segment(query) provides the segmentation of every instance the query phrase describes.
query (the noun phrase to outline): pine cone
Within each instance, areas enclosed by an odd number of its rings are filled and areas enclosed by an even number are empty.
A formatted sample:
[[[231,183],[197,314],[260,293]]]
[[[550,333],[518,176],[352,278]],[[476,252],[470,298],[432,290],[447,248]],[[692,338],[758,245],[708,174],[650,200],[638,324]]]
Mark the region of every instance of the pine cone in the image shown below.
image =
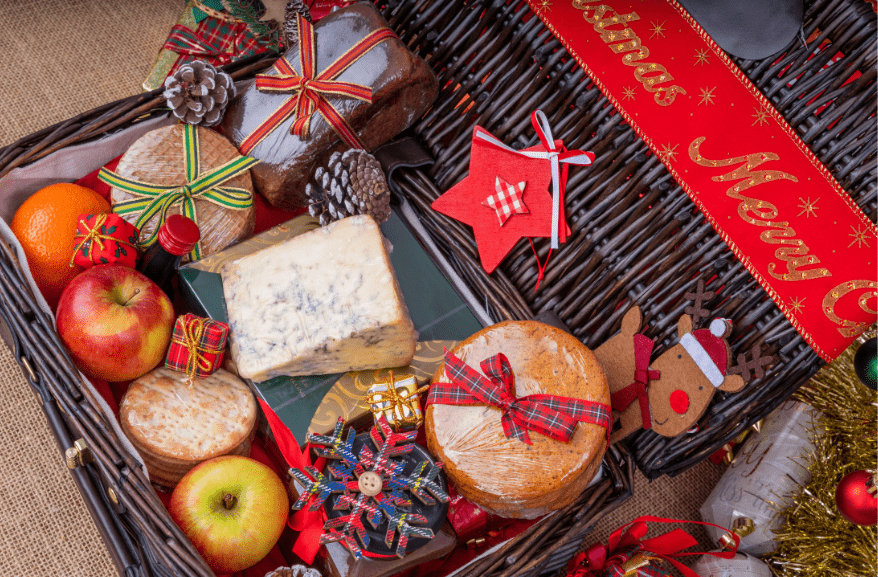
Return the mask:
[[[280,567],[272,572],[267,573],[264,577],[321,577],[320,573],[315,569],[310,568],[300,565],[296,565],[289,567]]]
[[[306,193],[309,198],[309,213],[318,219],[323,226],[346,217],[361,214],[371,215],[379,224],[387,220],[390,214],[390,194],[384,174],[378,161],[365,150],[353,149],[343,153],[337,152],[333,153],[326,168],[320,167],[315,171],[314,182],[306,185]]]
[[[165,80],[163,94],[174,115],[183,122],[208,127],[217,125],[221,120],[226,107],[236,93],[235,86],[230,76],[204,61],[195,61],[181,65],[176,72]]]
[[[301,14],[309,23],[313,22],[309,9],[303,0],[290,0],[287,4],[285,10],[284,32],[285,46],[289,48],[291,46],[298,43],[298,28],[296,15]]]

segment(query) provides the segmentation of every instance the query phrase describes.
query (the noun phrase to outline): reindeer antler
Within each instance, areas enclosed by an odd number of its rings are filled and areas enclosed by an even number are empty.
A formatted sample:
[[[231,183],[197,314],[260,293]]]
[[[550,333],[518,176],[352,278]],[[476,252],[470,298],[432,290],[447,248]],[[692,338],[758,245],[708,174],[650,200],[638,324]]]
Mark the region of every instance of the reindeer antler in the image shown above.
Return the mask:
[[[759,379],[764,378],[765,374],[764,368],[773,363],[775,359],[774,355],[766,356],[762,356],[762,351],[761,346],[757,344],[752,347],[750,351],[751,360],[747,361],[747,354],[738,354],[736,359],[737,363],[728,370],[728,373],[741,375],[745,383],[749,382],[753,376]],[[751,370],[753,374],[751,377]]]
[[[694,301],[693,306],[687,306],[684,310],[685,313],[691,315],[693,326],[698,326],[701,319],[709,317],[711,312],[703,307],[704,303],[715,297],[716,293],[713,291],[704,291],[704,280],[699,280],[696,287],[696,292],[692,293],[688,292],[684,294],[684,298]]]

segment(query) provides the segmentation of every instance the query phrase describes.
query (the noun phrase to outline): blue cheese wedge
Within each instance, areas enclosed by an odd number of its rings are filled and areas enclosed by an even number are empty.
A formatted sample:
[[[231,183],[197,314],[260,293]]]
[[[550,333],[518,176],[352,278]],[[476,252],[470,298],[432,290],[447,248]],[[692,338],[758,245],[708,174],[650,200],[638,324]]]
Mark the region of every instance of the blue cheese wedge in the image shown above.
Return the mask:
[[[290,239],[227,264],[221,272],[230,328],[231,354],[241,377],[259,381],[281,375],[316,375],[408,365],[414,356],[417,334],[407,310],[378,225],[369,216],[353,216]]]

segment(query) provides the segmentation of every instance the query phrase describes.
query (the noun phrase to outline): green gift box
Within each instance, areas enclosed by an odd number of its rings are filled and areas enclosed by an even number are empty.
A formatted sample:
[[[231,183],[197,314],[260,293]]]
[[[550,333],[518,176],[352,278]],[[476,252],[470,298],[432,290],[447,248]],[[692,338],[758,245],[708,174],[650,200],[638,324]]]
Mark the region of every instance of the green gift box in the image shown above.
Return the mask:
[[[394,368],[395,374],[411,373],[423,380],[440,364],[442,346],[450,346],[481,329],[482,325],[398,216],[394,214],[381,226],[382,232],[394,247],[390,255],[408,309],[420,338],[415,361],[408,367]],[[368,371],[356,373],[294,377],[276,377],[254,385],[257,392],[290,430],[299,443],[304,443],[307,432],[324,432],[330,430],[338,416],[353,421],[368,413],[368,407],[360,400],[370,382],[380,375]],[[228,321],[221,278],[218,271],[226,263],[317,227],[316,222],[310,216],[302,216],[281,225],[182,269],[179,275],[181,298],[195,314],[224,322]]]

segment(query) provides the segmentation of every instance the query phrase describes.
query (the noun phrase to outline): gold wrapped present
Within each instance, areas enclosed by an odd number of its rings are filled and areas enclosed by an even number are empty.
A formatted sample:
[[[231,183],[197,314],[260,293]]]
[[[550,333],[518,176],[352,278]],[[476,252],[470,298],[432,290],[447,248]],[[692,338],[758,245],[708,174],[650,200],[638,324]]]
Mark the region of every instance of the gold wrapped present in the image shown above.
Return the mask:
[[[389,381],[376,383],[369,387],[365,400],[376,420],[383,414],[389,425],[396,431],[416,429],[423,421],[423,414],[420,406],[419,395],[419,384],[414,376],[407,376],[400,378],[394,375],[393,371],[389,371]]]
[[[398,385],[405,381],[414,380],[415,389],[429,382],[433,374],[443,362],[443,348],[453,348],[458,341],[435,340],[431,341],[418,342],[413,360],[408,366],[385,369],[350,372],[343,375],[323,398],[310,422],[308,433],[326,434],[332,431],[339,417],[343,418],[354,427],[370,424],[372,413],[366,397],[373,385],[389,383],[391,370]]]

